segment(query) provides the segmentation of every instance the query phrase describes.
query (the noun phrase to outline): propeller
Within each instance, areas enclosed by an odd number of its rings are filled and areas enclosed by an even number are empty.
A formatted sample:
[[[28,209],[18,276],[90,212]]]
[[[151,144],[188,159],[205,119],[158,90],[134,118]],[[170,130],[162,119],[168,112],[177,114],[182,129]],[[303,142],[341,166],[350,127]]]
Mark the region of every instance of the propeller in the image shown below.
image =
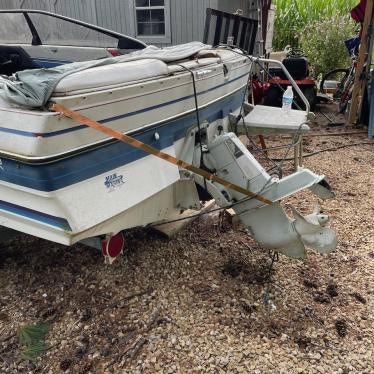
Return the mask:
[[[326,226],[329,220],[328,216],[321,213],[320,207],[316,206],[312,214],[304,217],[291,205],[288,205],[292,211],[294,219],[289,218],[282,208],[279,202],[256,209],[252,209],[239,213],[239,217],[247,227],[249,231],[257,242],[265,248],[275,250],[284,254],[290,257],[299,258],[306,258],[306,246],[314,249],[321,253],[328,253],[334,250],[337,245],[337,241],[335,232]]]
[[[294,224],[295,229],[300,236],[302,241],[305,245],[314,249],[321,253],[328,253],[336,249],[337,243],[336,235],[334,231],[326,226],[329,220],[328,216],[322,213],[319,205],[316,206],[312,214],[304,217],[291,205],[289,205],[293,213],[294,219],[295,217]]]

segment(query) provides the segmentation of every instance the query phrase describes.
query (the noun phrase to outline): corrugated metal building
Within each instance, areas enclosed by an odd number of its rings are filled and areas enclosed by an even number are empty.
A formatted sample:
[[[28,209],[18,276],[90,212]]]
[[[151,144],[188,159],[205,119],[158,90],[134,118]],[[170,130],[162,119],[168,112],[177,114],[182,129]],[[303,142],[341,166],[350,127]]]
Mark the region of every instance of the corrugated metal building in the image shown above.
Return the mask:
[[[111,29],[142,40],[147,43],[163,46],[173,44],[178,44],[196,40],[202,41],[203,37],[206,9],[208,7],[229,12],[234,12],[240,8],[245,16],[258,17],[259,0],[136,0],[0,0],[0,8],[5,9],[17,8],[28,9],[41,9],[60,14]]]

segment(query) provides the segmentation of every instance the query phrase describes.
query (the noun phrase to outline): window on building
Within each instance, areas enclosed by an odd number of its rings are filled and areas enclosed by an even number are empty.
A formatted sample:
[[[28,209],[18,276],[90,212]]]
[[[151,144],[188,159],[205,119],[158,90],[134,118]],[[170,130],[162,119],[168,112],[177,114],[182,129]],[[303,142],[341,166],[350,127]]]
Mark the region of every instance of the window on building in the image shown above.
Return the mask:
[[[166,30],[168,25],[166,23],[166,4],[167,0],[135,0],[136,10],[137,32],[137,36],[151,36],[162,37],[166,35]]]

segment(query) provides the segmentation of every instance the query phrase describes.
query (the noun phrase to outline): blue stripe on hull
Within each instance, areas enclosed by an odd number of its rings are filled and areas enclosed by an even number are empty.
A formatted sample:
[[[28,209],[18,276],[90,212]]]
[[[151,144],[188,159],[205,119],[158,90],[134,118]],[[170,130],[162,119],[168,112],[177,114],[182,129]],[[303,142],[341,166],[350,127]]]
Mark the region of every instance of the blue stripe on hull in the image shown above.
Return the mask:
[[[41,68],[51,68],[62,65],[70,63],[72,63],[72,61],[63,60],[59,60],[47,58],[33,58],[33,61],[38,64]]]
[[[68,231],[71,231],[71,228],[67,220],[65,219],[40,212],[27,208],[14,204],[3,201],[0,200],[0,211],[4,211],[34,220],[52,226]]]
[[[45,164],[27,164],[8,159],[2,158],[2,171],[0,168],[0,180],[41,191],[49,192],[57,190],[107,172],[147,156],[145,152],[118,141],[116,141],[72,157]],[[196,115],[193,113],[166,123],[133,136],[137,139],[158,149],[165,149],[184,137],[188,129],[196,124]],[[243,99],[244,88],[200,111],[200,120],[211,122],[225,117],[231,112],[239,108]],[[154,135],[156,131],[161,137],[156,141]]]

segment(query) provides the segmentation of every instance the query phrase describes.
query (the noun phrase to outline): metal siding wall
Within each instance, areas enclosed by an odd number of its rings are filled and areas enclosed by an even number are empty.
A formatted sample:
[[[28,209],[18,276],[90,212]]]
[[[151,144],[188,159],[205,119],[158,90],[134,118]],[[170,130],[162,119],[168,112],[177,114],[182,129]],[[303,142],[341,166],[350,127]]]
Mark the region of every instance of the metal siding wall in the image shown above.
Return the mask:
[[[72,0],[58,0],[54,2],[55,7],[52,11],[56,13],[81,20],[86,22],[95,24],[97,23],[97,19],[95,5],[95,0],[82,0],[78,1]]]
[[[134,8],[131,0],[96,0],[96,10],[98,19],[96,23],[100,26],[120,32],[130,36],[135,36]]]
[[[0,0],[0,9],[18,9],[16,8],[31,9],[50,10],[51,8],[51,1],[47,0]]]
[[[248,16],[249,12],[250,5],[250,1],[246,0],[229,0],[231,1],[223,0],[218,0],[218,9],[226,12],[233,13],[238,9],[242,9],[244,13],[243,14],[244,16]]]
[[[15,1],[11,0],[0,0],[0,9],[12,9],[17,7],[14,5]]]
[[[204,28],[205,22],[206,8],[210,7],[213,8],[217,8],[217,0],[171,0],[171,22],[172,44],[179,44],[197,40],[202,42],[203,38]]]
[[[192,26],[187,24],[191,21],[191,16],[189,13],[193,10],[193,5],[191,0],[172,0],[171,3],[173,5],[174,9],[173,13],[174,15],[171,19],[172,44],[178,44],[183,43],[190,39],[189,33],[189,29],[192,30]]]
[[[192,31],[193,29],[192,38],[194,40],[202,40],[203,29],[201,27],[202,23],[203,25],[205,21],[205,14],[204,1],[198,0],[192,0],[193,5],[192,22]],[[201,10],[201,3],[202,3],[203,7]]]
[[[192,24],[194,9],[194,5],[193,1],[189,0],[185,0],[186,5],[185,12],[185,13],[180,14],[180,18],[181,22],[184,18],[186,21],[186,32],[185,37],[189,40],[193,40],[192,29],[193,31],[193,24]]]
[[[19,1],[20,5],[18,7],[25,9],[39,9],[49,11],[51,10],[51,6],[53,6],[52,2],[47,0],[23,0]]]
[[[177,44],[177,41],[182,39],[182,25],[180,21],[179,23],[180,5],[181,5],[180,1],[174,1],[176,0],[170,2],[171,12],[171,18],[170,23],[171,21],[171,32],[172,44]]]

